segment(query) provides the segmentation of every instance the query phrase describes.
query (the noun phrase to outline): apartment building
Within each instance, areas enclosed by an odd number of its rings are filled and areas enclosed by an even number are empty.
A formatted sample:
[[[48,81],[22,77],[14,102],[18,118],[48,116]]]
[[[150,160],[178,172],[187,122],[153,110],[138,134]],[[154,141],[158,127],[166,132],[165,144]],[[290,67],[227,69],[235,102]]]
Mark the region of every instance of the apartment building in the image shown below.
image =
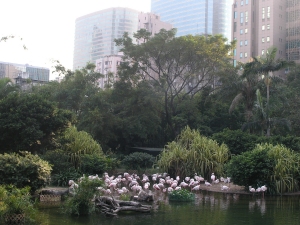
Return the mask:
[[[286,58],[287,36],[287,26],[292,28],[287,19],[287,3],[290,0],[235,0],[232,9],[233,14],[232,27],[232,39],[236,40],[237,42],[236,48],[233,53],[234,65],[238,62],[249,62],[252,57],[256,57],[262,55],[264,55],[269,47],[274,46],[278,49],[277,54],[277,58]],[[291,44],[293,38],[290,36]]]

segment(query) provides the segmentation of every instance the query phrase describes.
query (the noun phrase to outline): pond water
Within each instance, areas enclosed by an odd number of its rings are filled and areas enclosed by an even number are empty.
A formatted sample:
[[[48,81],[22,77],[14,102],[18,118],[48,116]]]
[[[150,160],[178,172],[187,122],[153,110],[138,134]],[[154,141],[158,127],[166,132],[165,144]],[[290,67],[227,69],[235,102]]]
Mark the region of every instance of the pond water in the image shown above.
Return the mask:
[[[300,225],[300,196],[264,196],[266,197],[249,195],[222,193],[203,192],[195,195],[195,201],[189,203],[175,202],[169,202],[167,196],[163,194],[156,196],[156,201],[152,203],[153,209],[151,213],[139,213],[135,212],[125,213],[121,213],[116,217],[107,217],[100,213],[89,217],[71,217],[61,213],[60,207],[53,207],[44,205],[40,210],[41,215],[47,225],[103,225],[151,225],[155,224],[168,225],[197,225],[201,224],[220,225],[258,225],[262,224],[267,225]]]

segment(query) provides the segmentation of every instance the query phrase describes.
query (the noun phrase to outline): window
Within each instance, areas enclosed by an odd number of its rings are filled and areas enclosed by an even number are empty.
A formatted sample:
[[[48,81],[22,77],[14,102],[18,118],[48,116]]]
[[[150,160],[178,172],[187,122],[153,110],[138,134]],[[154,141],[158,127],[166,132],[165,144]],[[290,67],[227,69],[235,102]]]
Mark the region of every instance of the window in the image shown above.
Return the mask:
[[[246,45],[247,47],[248,42],[246,39],[244,42],[245,47]]]
[[[233,66],[236,67],[237,63],[236,64],[236,60],[233,60]]]
[[[245,21],[247,24],[248,20],[248,11],[246,11],[245,14]]]
[[[233,50],[233,55],[236,56],[236,49]]]
[[[245,2],[246,6],[248,4],[248,0],[246,0]]]
[[[266,42],[265,41],[265,38],[263,36],[262,38],[262,43]]]
[[[262,19],[265,19],[265,8],[263,6],[262,11]]]
[[[244,55],[245,58],[247,58],[247,52],[245,52]]]
[[[243,29],[241,29],[240,32],[240,34],[243,34]]]
[[[234,19],[237,19],[238,15],[238,14],[235,10],[234,12]]]
[[[243,23],[244,17],[243,18],[244,15],[242,11],[240,14],[240,23]]]
[[[267,42],[270,42],[270,38],[271,37],[267,36]]]
[[[265,30],[265,25],[262,25],[262,30]]]
[[[241,0],[241,6],[243,6],[243,0]]]
[[[270,30],[270,24],[267,24],[267,30]]]
[[[270,6],[268,6],[267,9],[267,18],[270,18]]]
[[[244,32],[246,33],[244,34],[248,33],[248,29],[246,27]]]
[[[240,41],[240,46],[243,46],[243,41]]]
[[[264,55],[265,51],[266,50],[262,49],[262,55]]]
[[[243,58],[243,53],[241,51],[240,56],[240,58]]]
[[[235,21],[234,24],[234,29],[233,27],[234,31],[235,33],[237,29],[237,25]]]

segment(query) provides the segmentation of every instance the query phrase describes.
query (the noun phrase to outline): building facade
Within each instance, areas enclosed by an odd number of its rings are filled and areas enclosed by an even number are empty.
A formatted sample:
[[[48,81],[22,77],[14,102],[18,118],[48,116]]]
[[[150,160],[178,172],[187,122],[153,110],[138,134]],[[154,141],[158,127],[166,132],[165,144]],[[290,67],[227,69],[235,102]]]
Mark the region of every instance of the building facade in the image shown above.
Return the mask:
[[[138,11],[132,9],[126,8],[117,7],[115,8],[111,8],[99,11],[80,17],[76,19],[75,28],[74,53],[73,64],[73,69],[79,69],[85,66],[87,62],[95,63],[97,59],[107,55],[113,55],[119,52],[120,48],[115,45],[114,39],[122,37],[124,32],[128,32],[132,38],[133,33],[137,31],[138,23]]]
[[[104,88],[109,86],[113,84],[117,79],[117,71],[118,67],[122,61],[122,58],[123,54],[121,53],[118,54],[105,56],[97,60],[96,61],[96,71],[102,74],[104,76],[98,80],[98,85],[100,88]]]
[[[300,0],[267,0],[263,1],[249,0],[236,0],[233,5],[232,9],[233,13],[232,30],[232,39],[237,40],[237,45],[233,55],[235,64],[239,61],[244,63],[250,61],[252,56],[253,57],[264,55],[269,47],[273,46],[277,48],[277,58],[281,58],[289,60],[293,60],[299,63],[300,59]]]
[[[203,34],[221,34],[225,36],[230,41],[231,27],[231,12],[232,0],[223,0],[225,1],[216,0],[151,0],[151,12],[152,12],[160,16],[162,21],[171,23],[174,28],[177,28],[177,36]]]
[[[160,20],[160,16],[153,13],[145,13],[141,12],[138,16],[138,30],[143,29],[145,29],[152,34],[150,35],[153,36],[157,33],[162,29],[168,30],[172,29],[172,25],[169,23]]]
[[[287,21],[286,28],[286,56],[287,60],[293,60],[297,63],[300,63],[300,0],[286,0],[286,23]]]
[[[10,78],[13,83],[16,83],[22,85],[24,82],[29,83],[26,81],[30,80],[32,84],[40,84],[49,82],[50,72],[51,71],[47,68],[33,66],[26,64],[20,64],[4,62],[0,62],[0,78],[6,78],[4,77]]]

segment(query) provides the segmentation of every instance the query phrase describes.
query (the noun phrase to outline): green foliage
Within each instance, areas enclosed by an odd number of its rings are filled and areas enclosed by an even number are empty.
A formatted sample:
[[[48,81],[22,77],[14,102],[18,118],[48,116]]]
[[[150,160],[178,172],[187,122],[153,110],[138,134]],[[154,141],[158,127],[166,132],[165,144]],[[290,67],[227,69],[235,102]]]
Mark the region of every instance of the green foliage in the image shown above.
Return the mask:
[[[222,132],[216,133],[212,135],[212,139],[213,139],[219,143],[223,143],[227,145],[231,153],[232,154],[237,155],[235,154],[240,154],[244,152],[252,150],[255,146],[255,145],[259,143],[260,139],[257,135],[254,135],[247,132],[244,132],[240,130],[234,130],[224,129]]]
[[[187,126],[176,139],[176,140],[172,142],[167,144],[164,151],[160,155],[157,164],[159,168],[163,171],[167,171],[169,174],[182,177],[188,176],[196,173],[200,174],[209,179],[211,173],[213,172],[219,176],[223,175],[223,165],[227,162],[229,155],[229,151],[226,145],[222,144],[220,145],[215,141],[206,137],[200,135],[199,131],[192,130]]]
[[[14,185],[18,188],[22,188],[26,186],[30,187],[32,192],[36,191],[36,190],[45,186],[48,181],[50,177],[51,171],[51,167],[48,162],[42,160],[39,156],[31,154],[27,152],[22,152],[19,154],[13,153],[9,154],[5,153],[6,154],[0,154],[0,185],[6,185],[10,184]]]
[[[103,156],[103,154],[101,146],[93,139],[91,135],[84,131],[77,131],[76,127],[69,127],[65,132],[62,138],[61,139],[61,146],[63,150],[70,158],[70,160],[73,164],[76,169],[79,169],[81,161],[81,156],[85,154],[98,154],[99,156]]]
[[[14,214],[25,214],[25,224],[30,224],[34,222],[37,211],[37,210],[34,206],[33,202],[31,201],[31,197],[29,192],[30,188],[26,187],[19,189],[12,185],[8,185],[6,186],[0,185],[0,222],[4,224],[5,218],[7,216]]]
[[[127,156],[126,155],[122,162],[126,167],[128,169],[143,169],[147,168],[152,167],[155,161],[155,157],[147,153],[135,152]]]
[[[81,162],[80,169],[81,173],[86,174],[102,174],[106,171],[108,171],[112,170],[116,167],[118,163],[116,159],[114,158],[110,158],[106,157],[103,155],[93,154],[89,154],[91,155],[82,155],[81,158]]]
[[[56,174],[60,172],[62,172],[68,168],[73,167],[74,167],[73,165],[70,161],[70,156],[67,154],[62,150],[49,150],[44,154],[40,156],[43,159],[49,162],[52,166],[52,174]]]
[[[73,215],[77,215],[79,216],[92,214],[95,210],[95,205],[93,201],[91,200],[93,199],[95,195],[99,194],[97,187],[103,186],[103,181],[102,181],[98,179],[88,179],[88,177],[86,177],[78,184],[78,188],[75,188],[75,195],[72,197],[68,198],[64,206],[66,214],[67,213]]]
[[[67,168],[67,167],[62,170],[56,173],[51,176],[51,184],[56,186],[60,186],[64,187],[68,186],[68,181],[71,180],[77,180],[80,176],[79,172],[73,167]]]
[[[300,152],[300,138],[295,136],[270,136],[272,137],[259,136],[238,130],[234,130],[224,129],[222,132],[216,133],[212,135],[212,139],[216,140],[219,143],[223,143],[227,145],[231,153],[231,154],[235,155],[240,154],[244,152],[253,150],[257,144],[264,143],[269,143],[275,145],[280,144],[286,146],[286,147],[295,151]]]
[[[40,96],[35,94],[23,93],[22,94],[16,93],[12,93],[0,101],[0,138],[1,152],[17,152],[20,150],[24,150],[32,152],[40,151],[44,147],[50,145],[54,137],[54,135],[65,129],[68,125],[72,117],[70,113],[66,111],[58,109],[53,102],[51,102]]]
[[[170,202],[171,201],[182,201],[180,202],[187,201],[193,201],[195,200],[195,196],[194,193],[192,193],[185,189],[180,189],[182,190],[175,190],[171,192],[168,194]]]
[[[299,154],[292,151],[281,145],[261,144],[263,145],[257,145],[256,148],[251,151],[242,153],[241,155],[233,156],[231,160],[226,167],[227,174],[232,178],[234,183],[240,185],[258,187],[266,184],[269,192],[275,194],[279,193],[281,194],[287,192],[298,191],[299,189],[298,181],[299,177]]]

